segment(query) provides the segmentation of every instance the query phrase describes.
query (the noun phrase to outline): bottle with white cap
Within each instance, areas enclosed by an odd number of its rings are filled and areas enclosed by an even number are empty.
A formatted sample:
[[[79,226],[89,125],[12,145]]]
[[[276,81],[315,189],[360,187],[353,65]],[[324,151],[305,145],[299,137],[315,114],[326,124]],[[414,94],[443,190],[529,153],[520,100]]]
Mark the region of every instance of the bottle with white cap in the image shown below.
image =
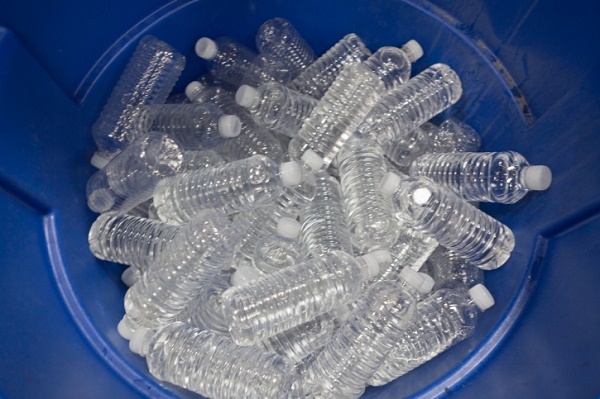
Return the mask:
[[[352,33],[345,36],[320,57],[293,79],[289,86],[293,89],[310,96],[318,100],[322,98],[331,85],[346,66],[366,60],[372,54],[360,38],[356,34]]]
[[[383,146],[387,143],[402,139],[405,135],[457,102],[462,93],[462,86],[459,77],[451,68],[444,64],[435,64],[382,97],[366,116],[356,132],[359,136],[371,138]]]
[[[185,65],[185,57],[166,43],[159,40],[152,36],[145,36],[141,40],[111,94],[98,119],[92,127],[92,136],[98,148],[91,164],[99,166],[112,156],[115,152],[119,151],[131,141],[129,134],[132,127],[132,120],[139,110],[139,106],[150,104],[160,104],[165,101],[175,84]]]
[[[148,268],[141,279],[134,284],[126,293],[124,302],[126,314],[118,326],[119,334],[129,340],[133,332],[141,326],[155,328],[172,321],[200,291],[205,282],[209,281],[228,265],[238,244],[239,233],[225,215],[213,210],[206,210],[199,213],[196,218],[178,230],[175,236],[165,247],[158,258]]]
[[[416,159],[412,164],[410,170],[410,176],[426,176],[441,185],[448,188],[467,201],[495,202],[507,204],[511,204],[521,200],[529,191],[547,190],[551,184],[552,176],[551,170],[547,166],[539,165],[530,165],[522,155],[513,151],[506,151],[502,152],[489,152],[477,153],[473,152],[459,153],[425,154]]]
[[[300,215],[300,221],[302,225],[302,248],[308,257],[319,257],[332,250],[339,250],[350,254],[354,251],[350,236],[350,232],[345,214],[341,187],[338,181],[324,172],[317,172],[315,176],[316,188],[314,198]]]
[[[192,103],[190,104],[160,104],[143,106],[134,120],[133,135],[141,135],[149,131],[158,131],[169,134],[177,139],[185,149],[191,149],[212,148],[222,144],[226,139],[238,136],[241,130],[240,118],[235,115],[227,115],[216,105],[209,103]]]
[[[185,167],[183,150],[177,141],[163,133],[155,132],[150,132],[138,138],[113,158],[100,170],[89,178],[86,188],[87,202],[90,209],[95,212],[100,213],[111,211],[125,212],[146,201],[152,197],[153,189],[161,179],[183,172]]]
[[[254,267],[263,273],[269,274],[276,271],[302,262],[304,257],[298,238],[301,228],[300,224],[297,220],[286,217],[281,217],[277,224],[276,233],[265,237],[258,241],[254,252],[253,261]]]
[[[301,71],[309,66],[315,60],[315,56],[314,52],[310,46],[301,36],[293,25],[287,20],[283,18],[273,18],[264,22],[259,29],[256,36],[256,47],[261,53],[274,55],[289,68],[293,77],[297,76]]]
[[[237,86],[247,82],[250,84],[260,84],[269,81],[278,81],[284,83],[288,83],[291,79],[291,74],[288,68],[279,60],[275,57],[267,54],[256,54],[256,52],[228,37],[221,37],[214,40],[207,37],[202,37],[196,42],[195,49],[196,54],[201,58],[207,61],[210,72],[216,78]]]
[[[379,273],[379,266],[375,257],[369,254],[356,258],[340,251],[331,251],[322,257],[310,259],[304,262],[263,276],[246,284],[233,287],[223,294],[223,310],[233,338],[239,345],[251,345],[295,326],[305,323],[346,303],[355,300],[361,294],[362,282],[371,278]]]
[[[304,153],[309,149],[315,152],[322,160],[322,166],[316,170],[325,169],[331,164],[337,154],[351,136],[367,114],[385,93],[406,81],[410,75],[412,59],[401,49],[393,47],[382,47],[365,61],[361,63],[354,63],[343,70],[338,76],[306,120],[296,136],[290,143],[288,148],[291,159],[301,159]]]
[[[88,241],[90,250],[94,256],[100,259],[132,266],[138,269],[145,269],[158,258],[164,248],[173,238],[180,228],[179,226],[173,226],[160,221],[125,214],[105,213],[98,217],[91,227],[88,236]]]
[[[175,384],[209,398],[222,399],[246,398],[251,399],[276,399],[291,395],[296,377],[293,366],[278,355],[253,346],[245,347],[238,346],[226,335],[201,330],[180,322],[174,322],[156,331],[144,328],[137,329],[129,344],[130,350],[146,358],[149,371],[157,379]]]
[[[500,267],[508,260],[515,245],[515,240],[512,231],[505,225],[471,205],[448,189],[439,186],[426,177],[412,177],[404,180],[396,179],[399,183],[395,186],[388,187],[385,192],[391,193],[392,202],[398,218],[403,219],[417,230],[437,240],[439,244],[455,252],[472,263],[485,270],[491,270]]]
[[[266,83],[255,88],[251,86],[244,84],[237,90],[235,98],[237,103],[242,107],[246,108],[256,123],[266,128],[274,130],[293,138],[298,132],[303,124],[317,104],[318,100],[304,94],[295,91],[279,83]]]
[[[362,395],[369,379],[379,368],[403,331],[409,324],[415,312],[414,298],[401,287],[391,281],[382,281],[371,288],[359,302],[354,312],[344,324],[336,331],[331,340],[316,357],[304,373],[307,377],[306,386],[316,398],[357,398]]]
[[[226,90],[218,86],[208,86],[204,85],[199,82],[193,81],[186,87],[185,92],[188,97],[191,101],[200,103],[211,102],[219,106],[226,114],[235,115],[240,119],[241,125],[241,129],[240,134],[236,137],[226,140],[224,144],[215,149],[228,160],[237,160],[260,154],[266,156],[279,163],[283,158],[283,150],[280,142],[266,129],[256,124],[244,108],[238,105],[230,93]]]
[[[301,182],[301,175],[300,166],[294,162],[288,162],[278,165],[266,156],[257,155],[245,159],[203,169],[188,172],[162,180],[157,186],[154,192],[154,204],[160,218],[164,221],[176,224],[182,224],[194,217],[201,210],[210,208],[217,209],[228,215],[243,210],[261,207],[271,203],[281,192],[283,187],[296,185]]]
[[[404,331],[396,337],[395,345],[381,366],[369,381],[370,385],[378,386],[383,385],[403,375],[431,359],[455,344],[469,337],[474,331],[479,313],[494,305],[494,299],[485,286],[479,284],[467,290],[440,289],[426,299],[417,304],[414,318]]]

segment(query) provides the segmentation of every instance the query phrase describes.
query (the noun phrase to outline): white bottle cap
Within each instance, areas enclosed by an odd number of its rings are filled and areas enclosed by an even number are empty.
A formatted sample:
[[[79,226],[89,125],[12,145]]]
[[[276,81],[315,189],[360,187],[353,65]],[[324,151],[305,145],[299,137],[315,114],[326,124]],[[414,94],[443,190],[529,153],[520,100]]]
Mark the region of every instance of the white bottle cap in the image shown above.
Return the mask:
[[[144,327],[139,327],[135,332],[131,338],[129,343],[129,347],[130,351],[134,353],[142,356],[146,356],[146,353],[142,353],[144,341],[147,339],[147,334],[153,334],[154,331]]]
[[[404,267],[398,276],[407,282],[406,283],[416,290],[419,290],[424,281],[424,277],[420,274],[409,267]]]
[[[232,286],[237,286],[246,284],[250,282],[259,278],[260,276],[254,268],[250,266],[245,265],[240,267],[235,271],[231,277],[231,282],[230,280]]]
[[[531,166],[523,167],[523,182],[526,189],[540,191],[548,189],[550,187],[552,180],[552,174],[551,170],[547,166],[541,165],[535,165]]]
[[[319,171],[323,167],[324,161],[316,152],[311,149],[306,150],[301,157],[302,162],[303,161],[310,167],[314,170]]]
[[[415,40],[411,40],[409,41],[403,45],[402,49],[407,55],[410,61],[414,63],[416,61],[422,57],[424,53],[422,48],[420,44]]]
[[[379,264],[390,263],[390,265],[393,261],[391,254],[389,250],[382,249],[380,250],[371,251],[370,254],[374,256]]]
[[[493,297],[487,288],[482,284],[478,284],[469,289],[469,294],[478,308],[482,311],[484,311],[494,305],[495,301]]]
[[[218,123],[218,129],[219,133],[222,137],[229,138],[236,137],[240,134],[241,130],[241,122],[238,116],[234,115],[224,115],[219,118]]]
[[[423,278],[423,282],[421,286],[419,287],[418,291],[422,294],[429,294],[432,290],[435,284],[434,280],[431,276],[427,274],[422,272],[418,272]]]
[[[301,229],[301,224],[296,220],[291,218],[285,217],[281,217],[278,221],[276,229],[276,233],[280,236],[291,239],[296,239],[300,233]]]
[[[377,259],[377,256],[372,253],[368,253],[360,257],[365,263],[367,267],[367,280],[369,280],[376,276],[380,273],[379,263]]]
[[[122,272],[121,277],[121,281],[128,287],[132,287],[130,286],[134,285],[138,278],[138,273],[135,267],[129,266],[131,267],[128,267]]]
[[[388,197],[392,195],[396,190],[400,184],[402,179],[400,176],[392,172],[387,172],[383,178],[380,183],[379,189],[384,196]]]
[[[287,187],[294,186],[302,182],[302,171],[301,167],[298,163],[294,161],[286,162],[280,164],[279,168],[281,181],[283,185]]]
[[[216,54],[218,50],[217,44],[211,39],[206,37],[202,37],[196,42],[195,49],[196,54],[201,58],[208,60],[212,59]]]
[[[127,315],[124,315],[124,316],[118,324],[117,326],[117,330],[120,336],[127,340],[130,340],[136,330],[132,329],[131,323]]]
[[[258,92],[255,88],[248,85],[241,85],[238,89],[235,96],[235,100],[239,105],[243,107],[248,108],[252,106],[257,102],[258,98],[257,96]]]
[[[195,99],[197,95],[197,93],[204,89],[204,85],[197,81],[192,81],[186,86],[185,91],[184,91],[187,98],[191,101],[195,101]]]
[[[95,152],[90,161],[90,164],[98,169],[102,169],[109,161],[111,159],[102,155],[97,152]]]
[[[413,199],[414,200],[416,204],[421,205],[426,204],[432,196],[432,192],[426,187],[422,187],[415,190],[412,195]]]

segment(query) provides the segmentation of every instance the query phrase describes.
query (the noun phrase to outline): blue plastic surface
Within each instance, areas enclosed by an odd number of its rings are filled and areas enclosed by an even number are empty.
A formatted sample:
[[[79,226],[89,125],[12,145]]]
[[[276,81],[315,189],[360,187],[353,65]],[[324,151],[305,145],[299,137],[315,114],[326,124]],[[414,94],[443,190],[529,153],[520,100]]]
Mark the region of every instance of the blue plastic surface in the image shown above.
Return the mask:
[[[0,2],[0,224],[0,398],[190,398],[198,396],[156,381],[148,373],[143,359],[130,353],[115,328],[123,313],[124,286],[120,283],[121,266],[95,260],[87,249],[87,232],[95,216],[85,206],[85,183],[93,171],[88,161],[95,149],[89,131],[140,37],[152,33],[186,54],[188,62],[177,91],[202,72],[202,64],[192,51],[197,37],[228,34],[252,46],[257,27],[269,17],[288,17],[319,54],[348,32],[357,32],[372,50],[384,45],[399,45],[414,37],[422,44],[426,55],[414,65],[417,72],[436,62],[446,62],[458,72],[464,83],[464,97],[448,113],[465,120],[482,133],[484,150],[518,150],[533,163],[548,164],[555,173],[550,191],[532,194],[513,206],[485,204],[482,208],[514,230],[518,246],[505,267],[485,274],[486,283],[496,298],[496,305],[483,315],[475,335],[425,365],[385,387],[367,389],[365,398],[385,398],[454,396],[462,398],[588,398],[600,395],[600,267],[600,65],[598,7],[592,2],[525,1],[485,2],[438,0],[432,1],[259,1],[90,1],[75,3],[60,0],[44,5],[32,0]]]

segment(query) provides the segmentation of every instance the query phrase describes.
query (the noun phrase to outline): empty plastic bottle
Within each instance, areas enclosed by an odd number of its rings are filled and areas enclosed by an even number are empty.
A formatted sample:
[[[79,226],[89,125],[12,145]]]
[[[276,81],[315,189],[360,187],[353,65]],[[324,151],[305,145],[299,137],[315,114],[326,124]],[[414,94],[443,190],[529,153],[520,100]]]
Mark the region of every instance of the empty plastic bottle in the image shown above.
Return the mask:
[[[252,50],[230,38],[225,37],[221,37],[214,40],[206,37],[202,37],[196,42],[195,49],[196,54],[208,62],[208,67],[212,75],[218,79],[225,81],[235,86],[239,86],[244,83],[255,84],[260,84],[269,81],[276,81],[287,83],[291,80],[291,75],[288,69],[277,58],[263,54],[259,55]]]
[[[461,290],[443,289],[437,291],[428,298],[418,303],[412,323],[396,337],[394,348],[389,354],[382,365],[372,377],[368,384],[377,386],[385,384],[421,365],[458,342],[467,338],[473,333],[477,320],[479,311],[484,311],[494,305],[494,300],[490,293],[483,285],[479,284],[470,289],[467,293]]]
[[[340,306],[357,298],[361,291],[362,282],[371,278],[379,273],[378,262],[368,254],[357,259],[340,251],[331,251],[321,258],[315,258],[302,263],[264,276],[247,284],[233,287],[223,294],[223,310],[233,338],[239,345],[251,345],[286,330],[309,321]]]
[[[345,36],[324,54],[301,72],[290,84],[291,88],[307,95],[320,100],[343,69],[348,65],[366,60],[371,54],[363,42],[357,35],[352,33]]]
[[[279,141],[267,130],[257,125],[245,110],[245,109],[237,104],[229,92],[219,87],[211,86],[204,86],[198,82],[192,82],[185,88],[186,95],[194,102],[212,102],[219,106],[225,113],[239,116],[241,123],[241,132],[237,137],[228,140],[221,146],[217,148],[220,154],[224,156],[227,160],[236,160],[245,158],[258,154],[267,156],[277,162],[280,162],[283,158],[283,150]]]
[[[430,131],[433,142],[433,153],[468,152],[475,152],[481,147],[481,137],[471,126],[466,123],[454,118],[449,118],[441,123],[437,128]]]
[[[300,223],[294,219],[283,217],[278,220],[276,233],[265,237],[258,241],[254,252],[253,261],[254,267],[260,271],[267,274],[302,262],[304,257],[299,243],[297,239],[301,229]]]
[[[185,170],[187,171],[198,170],[208,168],[214,166],[221,165],[225,163],[223,157],[213,150],[185,150],[184,152]]]
[[[291,393],[295,377],[292,364],[286,362],[279,355],[267,352],[257,347],[242,347],[237,345],[227,336],[208,331],[203,331],[180,322],[174,322],[155,332],[147,329],[139,329],[130,342],[130,350],[146,358],[149,371],[157,379],[175,384],[207,397],[215,399],[277,399]]]
[[[294,162],[283,163],[278,166],[275,162],[264,156],[257,155],[249,158],[203,169],[185,173],[162,180],[157,186],[154,193],[154,204],[161,220],[177,224],[182,224],[194,217],[201,210],[210,208],[217,209],[226,214],[230,214],[243,210],[261,207],[273,201],[282,192],[282,187],[295,185],[301,182],[301,175],[300,166]]]
[[[315,56],[314,52],[310,46],[300,35],[294,26],[287,20],[283,18],[274,18],[266,21],[262,24],[257,33],[256,40],[256,47],[261,53],[270,54],[276,57],[289,68],[290,72],[293,77],[297,76],[301,71],[309,66],[315,60]]]
[[[175,320],[183,322],[191,326],[204,330],[209,330],[223,334],[228,334],[228,327],[224,320],[221,299],[223,292],[231,287],[229,281],[230,277],[227,275],[218,275],[205,282],[198,292],[198,295],[188,303],[184,309],[175,317]]]
[[[156,261],[149,266],[141,279],[128,290],[125,296],[125,306],[126,314],[118,326],[118,331],[124,338],[129,339],[134,331],[141,326],[155,328],[172,321],[199,292],[205,282],[211,280],[231,259],[239,239],[239,233],[225,215],[213,210],[206,210],[198,214],[196,218],[181,228],[169,244],[165,247]]]
[[[393,191],[392,201],[397,212],[397,217],[407,220],[415,229],[435,238],[441,245],[455,252],[480,268],[488,270],[495,269],[501,266],[508,260],[515,244],[514,235],[508,227],[471,205],[446,188],[437,185],[427,177],[411,177],[400,182]]]
[[[90,228],[88,239],[90,250],[95,257],[105,260],[133,266],[137,268],[145,269],[158,258],[167,244],[173,239],[179,228],[159,221],[123,214],[106,213],[99,216]]]
[[[167,98],[183,69],[185,64],[185,57],[179,53],[166,43],[159,40],[152,36],[145,36],[140,41],[130,60],[110,96],[101,114],[92,127],[92,136],[98,148],[96,157],[107,158],[130,142],[128,133],[132,128],[132,122],[141,105],[164,103]]]
[[[435,290],[444,288],[457,282],[463,284],[467,287],[472,287],[483,282],[483,270],[470,263],[457,254],[442,247],[438,247],[431,255],[425,264],[424,269],[435,279]]]
[[[247,108],[256,123],[266,128],[275,130],[279,133],[284,134],[293,138],[298,132],[317,104],[317,100],[307,95],[294,91],[279,83],[267,83],[256,88],[246,85],[241,85],[236,94],[236,102],[243,107]]]
[[[352,315],[340,328],[308,368],[308,384],[311,388],[314,397],[335,398],[358,398],[363,393],[368,381],[381,365],[390,351],[395,345],[397,338],[409,324],[415,310],[414,298],[395,283],[390,281],[383,281],[369,290]]]
[[[241,130],[240,118],[235,115],[225,115],[218,106],[208,103],[193,103],[191,104],[160,104],[143,106],[134,121],[133,135],[141,135],[149,131],[158,131],[166,133],[176,138],[185,149],[213,148],[224,143],[225,139],[238,136]]]
[[[184,172],[184,159],[183,150],[176,141],[164,134],[156,132],[150,132],[138,138],[116,156],[102,169],[92,175],[87,184],[86,191],[89,208],[95,212],[101,213],[113,210],[126,211],[151,198],[154,187],[162,178]]]
[[[394,216],[390,199],[382,194],[379,188],[380,183],[387,171],[383,153],[377,144],[369,140],[352,139],[341,151],[338,158],[338,168],[340,175],[346,215],[350,230],[352,242],[359,250],[363,251],[378,247],[389,247],[396,241],[399,233],[399,225]]]
[[[394,141],[401,140],[403,136],[441,112],[458,101],[462,93],[462,87],[459,77],[451,68],[444,64],[435,64],[406,82],[380,99],[376,106],[372,108],[356,132],[359,136],[372,138],[381,145]]]
[[[547,166],[537,165],[531,166],[521,154],[511,151],[504,152],[470,153],[425,154],[421,156],[414,161],[410,169],[411,176],[425,176],[451,190],[467,201],[497,202],[508,204],[514,203],[522,199],[530,190],[547,190],[551,183],[552,175],[550,170]]]
[[[316,170],[323,170],[331,164],[337,154],[354,132],[367,114],[385,92],[408,79],[411,67],[410,61],[402,50],[394,47],[382,47],[363,63],[354,63],[343,70],[336,79],[302,126],[297,135],[290,143],[288,149],[291,159],[302,159]],[[322,161],[307,159],[305,153],[311,149]]]
[[[316,188],[314,199],[307,206],[300,219],[302,226],[302,243],[303,249],[307,256],[318,257],[332,250],[339,250],[353,255],[353,248],[350,237],[350,231],[346,220],[341,189],[339,182],[324,172],[320,172],[315,175]]]

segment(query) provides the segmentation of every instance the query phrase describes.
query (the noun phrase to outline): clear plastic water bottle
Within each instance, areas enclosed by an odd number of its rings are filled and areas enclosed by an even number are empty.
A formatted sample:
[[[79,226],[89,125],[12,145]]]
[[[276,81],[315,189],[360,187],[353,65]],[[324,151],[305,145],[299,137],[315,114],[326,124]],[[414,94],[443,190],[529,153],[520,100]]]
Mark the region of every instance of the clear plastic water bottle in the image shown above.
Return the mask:
[[[251,345],[298,325],[302,324],[357,298],[361,291],[362,282],[375,276],[379,271],[377,260],[368,254],[357,259],[340,251],[332,251],[321,258],[314,258],[305,262],[264,276],[247,284],[233,287],[223,294],[223,310],[233,338],[239,345]]]
[[[242,347],[237,345],[227,336],[208,331],[203,331],[180,322],[170,324],[155,332],[148,329],[139,329],[130,342],[130,350],[146,358],[149,371],[157,379],[175,384],[209,398],[218,399],[273,399],[280,398],[292,393],[295,377],[292,365],[276,354],[267,352],[257,347]]]
[[[98,148],[96,158],[110,158],[112,154],[122,149],[130,140],[128,134],[132,127],[132,122],[141,105],[164,103],[185,66],[185,57],[166,43],[159,40],[152,36],[145,36],[140,41],[130,60],[110,96],[101,114],[92,127],[92,136]],[[100,160],[96,159],[93,164]]]
[[[159,257],[165,247],[173,238],[179,229],[179,226],[172,226],[159,221],[124,214],[104,213],[97,218],[90,228],[88,239],[90,250],[95,257],[105,260],[133,266],[144,270]]]
[[[338,159],[338,168],[340,175],[346,215],[350,229],[352,242],[359,250],[364,251],[381,247],[389,247],[396,241],[399,233],[399,225],[394,215],[390,198],[383,195],[379,188],[380,183],[387,171],[383,153],[378,145],[372,141],[367,140],[353,139],[341,150]]]
[[[137,281],[141,279],[143,273],[142,269],[138,268],[134,266],[130,266],[123,270],[121,276],[121,280],[126,287],[130,287],[134,285]]]
[[[480,268],[488,270],[495,269],[501,266],[508,260],[515,244],[514,236],[511,230],[506,226],[468,203],[449,190],[438,185],[426,177],[415,177],[403,180],[393,189],[388,189],[392,193],[392,201],[397,211],[397,217],[407,220],[415,229],[436,239],[439,244],[455,252]]]
[[[307,256],[318,257],[332,250],[339,250],[353,255],[353,247],[350,237],[350,231],[345,216],[343,199],[340,185],[338,181],[324,172],[315,173],[316,190],[313,201],[309,203],[305,210],[301,215],[300,220],[302,227],[302,247]]]
[[[161,220],[176,224],[181,224],[191,219],[199,212],[204,209],[217,209],[226,214],[230,214],[243,210],[261,207],[271,203],[281,192],[283,186],[292,186],[298,184],[301,178],[300,166],[294,162],[289,162],[278,165],[270,159],[264,156],[257,155],[252,157],[209,168],[188,172],[161,180],[154,192],[154,204]]]
[[[226,115],[218,106],[208,103],[193,103],[191,104],[160,104],[143,106],[134,121],[133,135],[141,135],[149,131],[158,131],[166,133],[176,138],[185,149],[213,148],[224,143],[225,139],[238,136],[241,130],[240,118],[235,115]]]
[[[190,301],[180,313],[176,315],[175,320],[183,322],[191,326],[204,330],[208,330],[224,334],[228,334],[228,327],[224,320],[221,299],[223,292],[231,287],[229,281],[230,277],[227,275],[218,275],[205,282],[200,288],[196,297]]]
[[[199,292],[204,283],[212,279],[231,259],[239,239],[239,233],[225,215],[213,210],[207,210],[198,214],[198,216],[180,229],[170,243],[165,247],[156,261],[149,266],[143,277],[128,290],[125,296],[125,306],[126,314],[118,326],[119,333],[128,340],[134,331],[141,326],[155,328],[172,321]]]
[[[211,167],[225,164],[223,157],[214,150],[206,149],[201,150],[185,150],[184,152],[185,170],[188,171],[204,169]]]
[[[283,18],[273,18],[264,22],[259,29],[256,36],[256,47],[261,53],[270,54],[276,57],[288,67],[293,77],[297,76],[302,71],[315,61],[315,53],[310,46],[301,36],[293,25],[287,20]]]
[[[495,202],[509,204],[515,203],[521,199],[531,190],[545,190],[549,188],[552,178],[551,170],[546,166],[540,165],[531,166],[521,154],[511,151],[503,152],[426,154],[416,159],[412,164],[410,170],[411,176],[425,176],[456,193],[460,197],[468,201]]]
[[[220,154],[224,156],[227,160],[236,160],[246,158],[258,154],[267,156],[277,162],[280,162],[283,158],[283,150],[280,143],[268,130],[257,125],[243,107],[239,106],[235,101],[229,92],[222,88],[215,86],[204,86],[198,82],[191,82],[186,88],[185,93],[191,101],[203,103],[206,102],[212,102],[219,106],[225,113],[239,116],[241,123],[241,133],[236,137],[228,140],[221,146],[217,148]]]
[[[462,86],[459,77],[451,68],[444,64],[435,64],[409,80],[380,99],[375,107],[372,108],[356,132],[359,136],[372,138],[381,145],[394,141],[401,140],[403,136],[441,112],[458,101],[462,93]]]
[[[325,53],[304,70],[290,83],[290,87],[295,90],[308,95],[316,99],[321,99],[343,69],[348,65],[366,60],[372,54],[357,35],[352,33],[347,35],[338,42]]]
[[[435,282],[434,290],[444,288],[457,282],[467,287],[471,287],[484,282],[483,275],[483,270],[468,262],[457,254],[442,247],[438,247],[431,255],[425,264],[424,269],[434,278]]]
[[[377,386],[385,384],[421,365],[458,342],[467,338],[473,333],[479,313],[494,305],[494,299],[484,285],[478,284],[467,292],[448,289],[442,289],[435,292],[425,300],[417,304],[414,318],[408,327],[396,337],[395,345],[381,366],[370,380],[368,384]]]
[[[349,320],[342,325],[308,368],[308,384],[314,397],[341,398],[357,398],[361,396],[369,380],[382,364],[389,352],[395,345],[397,338],[409,324],[415,310],[414,298],[395,283],[390,281],[383,281],[368,291]]]
[[[196,42],[195,49],[196,54],[208,62],[208,67],[212,75],[219,79],[229,83],[235,86],[239,86],[244,83],[255,84],[260,84],[269,81],[276,81],[287,83],[291,80],[291,74],[281,61],[274,57],[263,54],[259,55],[247,47],[228,37],[221,37],[214,40],[206,37],[202,37]]]
[[[454,118],[449,118],[441,123],[437,129],[430,130],[433,141],[433,153],[469,152],[473,152],[478,151],[481,145],[481,137],[471,126],[464,122]]]
[[[267,83],[256,88],[246,85],[241,85],[236,94],[236,102],[243,107],[247,108],[256,123],[266,128],[275,130],[290,137],[295,137],[305,121],[318,103],[316,99],[293,90],[279,83]]]
[[[183,150],[177,142],[165,134],[156,132],[150,132],[134,141],[115,157],[102,169],[93,174],[87,184],[86,190],[88,206],[92,211],[101,213],[113,210],[126,211],[151,198],[154,187],[163,178],[184,172],[184,159]]]
[[[301,229],[300,223],[294,219],[283,217],[278,220],[276,233],[265,237],[258,241],[254,252],[253,261],[254,267],[263,273],[268,274],[302,262],[304,257],[302,250],[298,241],[298,236]]]

